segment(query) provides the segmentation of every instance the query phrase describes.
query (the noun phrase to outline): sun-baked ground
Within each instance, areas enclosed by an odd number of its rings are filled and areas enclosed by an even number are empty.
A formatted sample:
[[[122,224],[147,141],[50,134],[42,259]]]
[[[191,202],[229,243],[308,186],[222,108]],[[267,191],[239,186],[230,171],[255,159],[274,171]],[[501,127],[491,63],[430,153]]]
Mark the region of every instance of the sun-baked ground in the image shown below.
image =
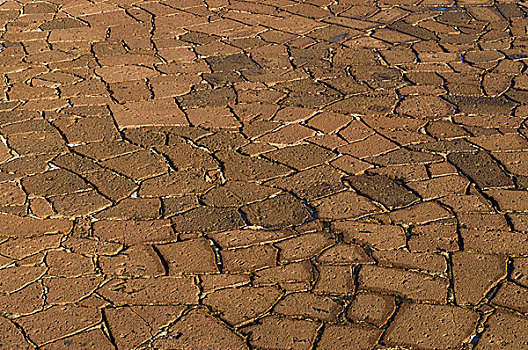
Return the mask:
[[[445,0],[299,0],[14,1],[0,1],[0,346],[4,349],[329,349],[528,349],[528,74],[528,9],[524,1]]]

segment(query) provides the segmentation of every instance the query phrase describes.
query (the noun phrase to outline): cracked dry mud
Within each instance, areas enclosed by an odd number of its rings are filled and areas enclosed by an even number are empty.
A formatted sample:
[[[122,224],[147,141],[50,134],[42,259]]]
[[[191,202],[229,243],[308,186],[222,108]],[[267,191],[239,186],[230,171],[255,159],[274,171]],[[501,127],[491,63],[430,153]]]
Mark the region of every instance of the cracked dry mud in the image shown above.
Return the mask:
[[[0,0],[0,349],[357,349],[528,349],[528,39],[528,6],[524,1],[492,0],[186,0],[129,1]]]

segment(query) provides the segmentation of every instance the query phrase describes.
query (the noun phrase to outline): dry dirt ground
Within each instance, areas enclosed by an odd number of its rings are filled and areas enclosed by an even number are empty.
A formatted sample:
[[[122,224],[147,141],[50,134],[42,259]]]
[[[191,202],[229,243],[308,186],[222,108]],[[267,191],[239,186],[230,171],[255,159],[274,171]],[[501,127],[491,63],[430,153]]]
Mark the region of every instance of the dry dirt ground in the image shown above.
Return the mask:
[[[485,349],[528,350],[528,74],[528,5],[525,1],[459,0],[159,0],[153,1],[89,0],[7,1],[0,1],[0,349],[227,349]]]

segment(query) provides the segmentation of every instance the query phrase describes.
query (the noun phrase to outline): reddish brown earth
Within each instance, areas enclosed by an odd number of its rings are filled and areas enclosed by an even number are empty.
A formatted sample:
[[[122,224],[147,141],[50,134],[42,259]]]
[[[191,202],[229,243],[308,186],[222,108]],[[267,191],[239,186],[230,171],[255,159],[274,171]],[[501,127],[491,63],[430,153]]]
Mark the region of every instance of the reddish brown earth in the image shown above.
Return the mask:
[[[47,1],[0,1],[0,349],[332,349],[528,349],[528,74],[528,6],[525,1],[487,0],[265,0]]]

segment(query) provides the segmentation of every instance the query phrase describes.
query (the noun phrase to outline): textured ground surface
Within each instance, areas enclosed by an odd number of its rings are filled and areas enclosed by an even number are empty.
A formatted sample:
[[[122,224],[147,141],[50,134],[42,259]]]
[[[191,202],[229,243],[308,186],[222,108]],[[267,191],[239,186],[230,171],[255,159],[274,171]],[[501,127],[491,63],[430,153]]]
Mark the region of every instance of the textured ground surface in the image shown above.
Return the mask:
[[[528,9],[519,1],[462,0],[456,1],[281,0],[37,1],[0,1],[0,314],[0,348],[5,349],[396,349],[528,349],[528,331],[528,78],[526,74]]]

